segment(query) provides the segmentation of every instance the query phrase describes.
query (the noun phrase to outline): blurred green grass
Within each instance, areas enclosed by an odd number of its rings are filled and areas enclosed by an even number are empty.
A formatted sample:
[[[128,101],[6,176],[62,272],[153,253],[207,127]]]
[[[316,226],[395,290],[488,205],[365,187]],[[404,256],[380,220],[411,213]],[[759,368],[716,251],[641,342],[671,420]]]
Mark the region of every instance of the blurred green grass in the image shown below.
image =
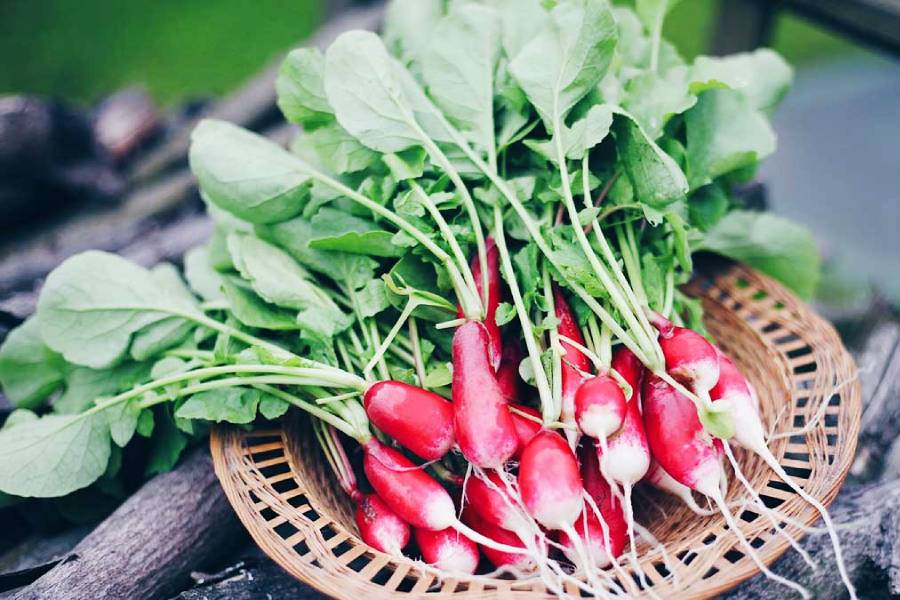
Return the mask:
[[[0,0],[0,93],[21,92],[60,96],[79,102],[90,102],[129,83],[143,82],[158,100],[169,105],[192,96],[220,94],[232,89],[275,56],[309,34],[320,20],[321,4],[318,0]]]
[[[311,32],[321,19],[323,0],[0,0],[0,93],[19,92],[52,95],[87,104],[129,83],[143,83],[162,104],[173,104],[194,96],[222,94],[236,87],[274,57]],[[773,45],[791,61],[801,65],[847,53],[853,46],[795,17],[780,17]],[[666,34],[689,59],[704,51],[711,36],[718,0],[683,0],[666,21]]]

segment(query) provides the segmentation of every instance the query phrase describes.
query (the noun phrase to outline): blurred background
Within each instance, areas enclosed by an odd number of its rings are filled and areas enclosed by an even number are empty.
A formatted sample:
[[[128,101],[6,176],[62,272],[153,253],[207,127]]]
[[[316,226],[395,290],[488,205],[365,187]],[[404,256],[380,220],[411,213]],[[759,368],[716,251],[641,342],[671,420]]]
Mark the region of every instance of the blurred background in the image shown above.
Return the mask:
[[[863,35],[852,39],[788,11],[780,11],[765,26],[746,20],[739,7],[749,0],[683,0],[666,21],[666,35],[688,59],[711,50],[714,41],[719,50],[746,43],[748,29],[766,29],[760,36],[796,66],[796,85],[775,118],[781,147],[760,174],[772,209],[807,224],[818,237],[828,266],[818,295],[834,317],[869,306],[874,301],[896,306],[900,301],[900,95],[900,62]],[[164,114],[170,127],[204,108],[213,99],[234,92],[328,19],[361,2],[312,0],[47,0],[0,0],[0,94],[34,95],[59,101],[57,106],[87,116],[87,127],[111,111],[145,114],[147,120]],[[106,198],[119,196],[128,184],[113,172],[82,167],[59,176],[83,191]],[[0,207],[0,224],[28,223],[35,213],[34,204],[8,213]],[[108,126],[116,161],[135,150],[116,136],[116,122]],[[721,11],[726,4],[738,6],[730,31],[722,31]],[[131,91],[113,97],[117,103],[110,108],[109,96],[125,89]],[[3,173],[0,139],[0,178]]]

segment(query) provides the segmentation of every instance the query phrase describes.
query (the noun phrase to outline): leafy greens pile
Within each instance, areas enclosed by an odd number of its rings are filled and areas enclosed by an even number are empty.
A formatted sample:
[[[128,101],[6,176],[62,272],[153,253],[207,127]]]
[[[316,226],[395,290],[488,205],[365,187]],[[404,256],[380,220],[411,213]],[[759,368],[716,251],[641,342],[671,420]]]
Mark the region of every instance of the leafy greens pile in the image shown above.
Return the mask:
[[[733,185],[752,178],[759,162],[775,150],[775,138],[767,118],[789,87],[792,70],[770,49],[721,58],[701,57],[688,65],[660,35],[669,0],[638,0],[635,10],[609,6],[604,0],[394,0],[382,36],[354,30],[339,37],[326,52],[304,48],[288,54],[277,81],[278,103],[287,120],[303,128],[289,150],[226,122],[204,121],[195,129],[189,159],[216,228],[209,242],[185,255],[183,273],[166,263],[148,270],[105,252],[87,252],[67,260],[47,278],[35,314],[9,335],[0,349],[0,383],[16,409],[0,431],[0,492],[19,497],[59,497],[92,485],[115,489],[124,449],[136,438],[147,438],[146,475],[170,469],[191,440],[205,437],[210,421],[248,426],[259,419],[277,419],[295,405],[357,439],[370,428],[358,397],[378,378],[409,382],[449,397],[451,328],[462,318],[485,319],[485,303],[470,258],[485,260],[490,234],[502,245],[505,277],[514,295],[497,308],[494,320],[529,350],[518,371],[540,403],[545,423],[559,418],[551,286],[567,289],[583,328],[626,344],[651,368],[660,361],[642,309],[650,308],[692,328],[702,329],[700,305],[677,289],[692,275],[692,252],[710,251],[749,263],[809,296],[819,267],[815,246],[807,232],[775,216],[746,210],[732,194]]]

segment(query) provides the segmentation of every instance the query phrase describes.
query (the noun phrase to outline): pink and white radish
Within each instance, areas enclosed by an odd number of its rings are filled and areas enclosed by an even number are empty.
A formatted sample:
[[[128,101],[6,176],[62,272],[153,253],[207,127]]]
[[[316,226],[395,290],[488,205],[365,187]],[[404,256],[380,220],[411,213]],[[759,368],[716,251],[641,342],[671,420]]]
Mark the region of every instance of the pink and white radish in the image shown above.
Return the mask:
[[[715,386],[719,378],[719,363],[716,351],[712,344],[699,334],[691,329],[675,326],[659,316],[654,322],[659,330],[659,343],[665,359],[665,369],[671,376],[703,399],[708,402],[710,390]]]
[[[507,402],[514,403],[519,400],[520,386],[519,366],[522,358],[522,353],[518,344],[513,341],[509,340],[503,344],[501,361],[496,374],[496,378],[502,394]]]
[[[663,469],[655,459],[651,459],[651,463],[647,474],[644,480],[650,485],[661,491],[679,498],[685,503],[692,512],[702,516],[710,516],[716,512],[706,509],[702,509],[696,502],[693,496],[690,488],[676,480]]]
[[[625,395],[619,383],[613,378],[605,374],[601,374],[584,381],[577,389],[574,400],[574,410],[575,420],[580,430],[586,435],[599,440],[606,440],[622,427],[627,409]]]
[[[761,561],[758,554],[742,533],[726,502],[720,486],[722,479],[722,469],[719,450],[716,441],[704,430],[692,401],[654,374],[648,374],[643,385],[643,413],[647,438],[652,453],[662,468],[676,480],[693,490],[701,493],[712,499],[749,557],[767,577],[797,591],[805,598],[810,598],[809,592],[798,584],[774,573]]]
[[[381,551],[398,557],[402,556],[402,549],[408,544],[410,537],[410,526],[392,510],[387,505],[377,494],[364,494],[358,500],[354,515],[362,540],[367,544]]]
[[[851,598],[856,598],[855,589],[846,570],[839,539],[830,515],[823,504],[803,489],[793,478],[788,475],[767,446],[764,429],[758,413],[758,402],[749,383],[730,358],[716,348],[720,366],[720,378],[718,384],[711,390],[711,399],[715,402],[729,402],[729,409],[735,424],[734,441],[762,458],[773,471],[793,490],[820,513],[830,536],[839,572]],[[729,448],[725,449],[740,479],[744,478]],[[746,482],[745,486],[755,494],[752,487]],[[763,504],[760,499],[756,504]]]
[[[515,533],[489,523],[472,510],[463,510],[463,521],[473,530],[486,537],[508,546],[518,548],[520,552],[506,552],[485,546],[480,546],[481,550],[487,559],[498,569],[511,569],[517,572],[529,572],[535,569],[535,562],[526,551],[525,545]]]
[[[460,449],[467,460],[477,467],[499,469],[516,451],[519,444],[515,426],[489,360],[489,334],[484,324],[474,321],[467,321],[455,331],[452,346],[453,378],[452,384],[455,436]]]
[[[511,411],[519,446],[513,458],[519,458],[523,449],[534,436],[542,430],[541,417],[540,412],[533,408],[521,405],[510,405]]]
[[[499,268],[499,253],[493,238],[489,236],[485,240],[487,267],[487,274],[482,273],[482,267],[477,254],[471,260],[470,267],[478,296],[484,304],[484,318],[483,323],[487,330],[489,341],[488,347],[490,363],[493,371],[497,371],[501,363],[502,357],[502,340],[500,328],[496,321],[496,312],[502,297],[502,283]],[[465,317],[462,307],[458,307],[457,315],[460,319]],[[483,287],[486,275],[487,282],[487,294],[485,295]]]
[[[371,423],[422,459],[428,461],[440,459],[450,450],[454,443],[453,410],[452,404],[440,395],[399,381],[380,381],[369,387],[364,396],[364,407]]]
[[[443,571],[453,574],[473,574],[477,569],[480,557],[477,544],[451,527],[440,531],[431,531],[423,529],[415,529],[414,533],[415,539],[425,562]]]
[[[585,378],[585,374],[591,373],[591,363],[588,357],[565,339],[571,340],[584,347],[584,339],[580,328],[564,296],[557,286],[553,290],[555,315],[558,321],[557,332],[561,336],[560,343],[564,351],[560,363],[562,407],[559,420],[566,425],[575,425],[575,395]],[[566,433],[571,445],[575,445],[577,433],[568,429]]]

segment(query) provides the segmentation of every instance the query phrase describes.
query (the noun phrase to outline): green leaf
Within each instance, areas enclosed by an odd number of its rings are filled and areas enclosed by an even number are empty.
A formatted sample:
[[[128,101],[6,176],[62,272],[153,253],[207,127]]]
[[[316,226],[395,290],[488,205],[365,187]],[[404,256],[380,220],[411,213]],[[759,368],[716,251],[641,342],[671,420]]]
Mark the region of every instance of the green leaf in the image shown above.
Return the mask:
[[[647,72],[636,76],[629,80],[625,88],[625,96],[622,101],[622,105],[635,119],[642,126],[648,137],[655,140],[662,134],[663,127],[671,116],[683,113],[696,103],[696,97],[688,90],[688,73],[686,67],[674,67],[663,73]]]
[[[553,262],[560,270],[567,280],[572,281],[580,285],[591,295],[595,297],[606,297],[606,291],[584,254],[576,243],[554,233],[551,236],[553,251]]]
[[[280,308],[264,301],[256,293],[237,278],[223,278],[223,289],[233,316],[244,325],[248,327],[276,330],[294,330],[299,329],[296,319],[296,312]]]
[[[155,419],[153,410],[148,408],[140,411],[136,426],[136,430],[137,434],[148,439],[152,436],[155,426]]]
[[[400,58],[406,63],[412,62],[420,57],[432,41],[432,32],[443,12],[444,0],[393,0],[388,3],[384,18],[383,37],[387,46],[394,55]]]
[[[550,134],[576,103],[596,87],[605,74],[612,58],[617,40],[616,25],[606,0],[563,0],[553,8],[537,33],[510,61],[509,70],[538,112]]]
[[[448,386],[452,383],[452,372],[450,363],[440,362],[434,365],[426,374],[425,379],[423,386],[430,389]]]
[[[820,275],[820,259],[814,239],[808,230],[785,219],[769,213],[736,210],[729,213],[708,232],[699,249],[717,253],[742,262],[765,273],[784,284],[803,298],[810,298],[815,291]]]
[[[725,86],[742,94],[752,108],[767,112],[775,108],[785,95],[793,80],[793,70],[779,54],[767,48],[761,48],[752,52],[735,54],[724,57],[715,57],[701,56],[696,59],[691,69],[690,77],[692,91],[696,92],[719,86]]]
[[[308,268],[328,276],[335,280],[354,288],[360,287],[374,277],[376,262],[370,257],[330,251],[318,250],[311,247],[311,241],[316,238],[317,232],[309,220],[300,217],[278,224],[257,227],[257,232],[260,237],[275,244],[283,249],[297,261]]]
[[[495,315],[496,324],[501,327],[513,321],[517,315],[515,307],[511,304],[506,302],[501,302],[497,307]]]
[[[39,419],[38,415],[30,410],[22,408],[14,410],[10,413],[3,425],[3,428],[11,428],[22,424],[31,422]]]
[[[215,301],[224,300],[224,295],[221,289],[221,278],[218,272],[212,266],[208,246],[198,246],[188,251],[184,257],[184,271],[185,277],[192,290],[206,301]]]
[[[60,386],[65,376],[66,364],[62,357],[48,348],[42,340],[38,321],[35,317],[31,317],[9,333],[0,348],[0,386],[13,406],[23,408],[35,408]]]
[[[104,410],[109,422],[111,437],[115,444],[123,448],[128,444],[137,429],[139,417],[141,410],[139,405],[136,399],[131,401],[120,402]]]
[[[688,191],[687,179],[675,161],[650,139],[637,122],[628,115],[620,113],[615,116],[613,129],[620,161],[633,188],[635,199],[654,208],[662,208],[684,197]]]
[[[37,312],[43,339],[49,347],[61,353],[70,362],[94,368],[103,368],[116,362],[126,353],[133,334],[147,326],[169,317],[196,314],[196,305],[169,287],[161,286],[149,271],[113,254],[95,251],[90,251],[69,258],[49,275],[39,298]]]
[[[384,153],[397,152],[421,145],[424,139],[430,138],[436,141],[450,141],[449,131],[435,115],[437,111],[407,70],[388,54],[380,38],[374,33],[362,31],[348,31],[339,36],[326,52],[325,90],[339,123],[365,146]]]
[[[665,214],[665,219],[672,229],[674,237],[674,244],[675,256],[678,262],[684,271],[688,273],[693,272],[693,266],[691,254],[684,222],[680,216],[675,211],[670,211]]]
[[[362,288],[356,292],[356,297],[359,304],[360,317],[365,318],[372,317],[376,315],[390,307],[390,302],[387,289],[383,280],[379,279],[372,279]]]
[[[302,314],[308,311],[316,315],[314,320],[306,320],[307,324],[313,324],[316,332],[329,336],[343,329],[350,324],[348,318],[320,286],[309,279],[309,273],[304,269],[284,251],[252,235],[234,233],[229,236],[228,243],[236,268],[250,284],[255,292],[267,302],[282,307],[296,309]]]
[[[133,339],[130,349],[130,354],[133,359],[139,361],[144,361],[178,344],[187,338],[197,326],[191,321],[179,318],[173,317],[152,324],[136,333]],[[196,305],[197,300],[181,278],[175,267],[167,263],[162,263],[151,269],[151,276],[163,287],[170,290],[172,294],[180,298],[186,303]]]
[[[701,93],[695,106],[685,114],[688,172],[692,189],[706,184],[718,177],[737,170],[754,165],[760,160],[773,152],[775,148],[775,135],[765,117],[753,108],[741,93],[726,89],[711,89]]]
[[[381,158],[379,154],[363,145],[335,121],[316,129],[308,134],[308,138],[319,160],[328,168],[337,173],[353,173],[369,169],[376,165]]]
[[[145,476],[150,476],[170,471],[177,463],[180,456],[188,443],[188,437],[177,428],[168,406],[163,406],[156,412],[155,423],[149,458],[145,468]]]
[[[397,181],[401,181],[420,178],[424,173],[426,166],[427,153],[422,148],[414,147],[403,151],[383,155],[382,160],[388,167],[392,175]]]
[[[728,196],[722,187],[716,183],[700,188],[690,195],[688,206],[690,221],[693,226],[702,231],[709,231],[727,213],[730,203]]]
[[[452,124],[467,134],[476,147],[482,151],[493,151],[495,145],[494,108],[494,75],[500,52],[500,23],[497,13],[493,9],[476,4],[462,4],[454,6],[450,13],[439,21],[430,39],[422,61],[422,75],[428,87],[430,96]]]
[[[110,456],[110,433],[106,415],[101,411],[76,415],[50,415],[0,430],[0,491],[17,496],[30,497],[59,497],[88,486],[105,473]]]
[[[333,121],[333,112],[325,96],[323,84],[324,68],[324,57],[318,48],[303,48],[291,51],[281,64],[275,85],[278,105],[287,120],[310,130]]]
[[[261,136],[223,121],[205,119],[199,123],[192,133],[189,157],[191,167],[205,196],[214,204],[243,220],[253,223],[275,223],[292,218],[301,212],[308,198],[311,181],[308,167],[301,159]]]
[[[485,3],[495,8],[499,13],[502,23],[503,48],[507,57],[515,57],[527,43],[531,41],[541,30],[547,17],[547,13],[543,6],[542,0],[487,0]]]
[[[312,249],[330,250],[381,257],[396,257],[405,254],[404,249],[394,246],[391,241],[394,233],[383,230],[370,221],[352,215],[346,212],[329,208],[323,208],[313,218],[311,223],[316,235],[309,244]]]
[[[562,129],[562,143],[566,158],[573,160],[581,160],[587,151],[598,145],[608,136],[613,120],[613,111],[609,105],[593,105],[584,117],[576,121],[569,127],[563,124]],[[525,144],[555,164],[559,162],[556,151],[556,147],[554,141],[544,141],[526,140]]]
[[[184,419],[200,419],[217,422],[226,422],[236,424],[242,424],[251,423],[255,418],[260,399],[260,392],[256,389],[236,387],[229,387],[204,391],[191,396],[175,411],[175,416]]]
[[[78,414],[93,406],[99,398],[113,395],[128,389],[145,380],[148,374],[149,365],[127,361],[106,369],[94,369],[78,366],[72,368],[67,374],[65,380],[65,391],[53,401],[54,412],[64,414]]]
[[[290,407],[290,404],[285,401],[265,393],[262,398],[259,404],[259,413],[265,418],[271,420],[275,420],[286,414]]]

